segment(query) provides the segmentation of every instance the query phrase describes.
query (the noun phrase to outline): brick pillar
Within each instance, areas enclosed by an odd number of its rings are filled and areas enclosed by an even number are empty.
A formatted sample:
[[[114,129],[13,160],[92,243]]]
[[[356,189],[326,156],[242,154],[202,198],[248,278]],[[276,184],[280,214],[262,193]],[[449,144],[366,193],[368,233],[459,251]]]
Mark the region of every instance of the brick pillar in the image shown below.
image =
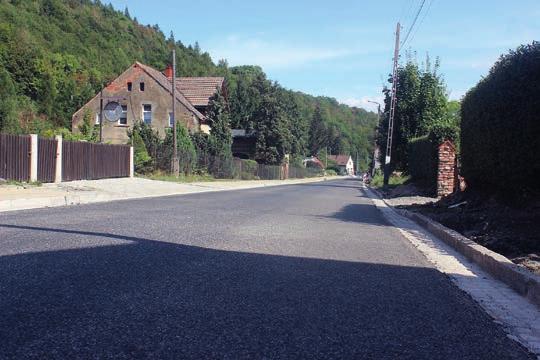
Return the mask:
[[[454,192],[455,188],[456,155],[455,145],[450,140],[446,140],[438,147],[438,162],[437,185],[437,196],[442,197],[450,194]]]

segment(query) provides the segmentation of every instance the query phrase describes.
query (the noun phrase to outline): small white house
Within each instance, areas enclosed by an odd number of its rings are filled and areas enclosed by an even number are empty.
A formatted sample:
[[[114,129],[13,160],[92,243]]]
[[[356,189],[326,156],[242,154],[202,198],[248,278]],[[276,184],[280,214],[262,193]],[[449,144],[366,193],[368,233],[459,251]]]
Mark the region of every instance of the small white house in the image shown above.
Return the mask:
[[[341,174],[344,175],[354,175],[354,163],[351,156],[349,155],[339,154],[341,155],[328,155],[328,159],[333,161],[336,162]]]

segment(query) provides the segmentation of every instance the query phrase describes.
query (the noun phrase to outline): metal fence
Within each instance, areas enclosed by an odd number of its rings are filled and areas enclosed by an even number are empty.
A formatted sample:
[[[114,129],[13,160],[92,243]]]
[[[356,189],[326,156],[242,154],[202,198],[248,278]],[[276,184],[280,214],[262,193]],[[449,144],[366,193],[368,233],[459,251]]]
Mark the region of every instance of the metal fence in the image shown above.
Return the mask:
[[[324,173],[323,169],[318,168],[302,167],[289,167],[288,172],[288,177],[291,178],[308,178],[313,177],[322,176]]]
[[[57,147],[57,140],[53,139],[38,137],[38,147],[37,180],[40,182],[54,182],[55,180]]]
[[[0,134],[0,178],[7,180],[25,181],[29,181],[30,177],[30,159],[31,143],[30,136],[27,135],[21,136],[16,135]]]
[[[130,174],[130,147],[126,145],[118,145],[98,144],[83,142],[78,142],[64,141],[62,148],[62,180],[67,181],[87,179],[88,180],[119,177],[128,177]]]
[[[272,165],[260,164],[252,160],[248,160],[236,158],[219,156],[212,156],[204,153],[198,154],[191,152],[180,152],[179,153],[180,168],[183,173],[188,174],[196,173],[201,174],[209,174],[216,178],[225,179],[234,179],[253,180],[257,179],[266,180],[277,180],[291,178],[301,178],[323,176],[322,170],[300,167],[296,167],[285,165]]]

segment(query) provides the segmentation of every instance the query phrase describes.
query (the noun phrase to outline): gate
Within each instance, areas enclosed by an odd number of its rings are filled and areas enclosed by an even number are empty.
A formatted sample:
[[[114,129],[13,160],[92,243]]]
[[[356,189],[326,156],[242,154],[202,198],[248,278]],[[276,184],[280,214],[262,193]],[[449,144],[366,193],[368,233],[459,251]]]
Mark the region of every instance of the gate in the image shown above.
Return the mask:
[[[56,163],[57,143],[56,139],[41,138],[41,136],[38,140],[38,160],[37,177],[38,181],[45,183],[55,182]]]
[[[16,135],[0,134],[0,177],[6,180],[27,181],[30,179],[30,159],[31,143],[30,136],[26,135]]]
[[[130,147],[126,145],[97,144],[82,142],[63,141],[62,148],[62,181],[84,180],[82,179],[90,180],[119,177],[128,177],[130,173]]]

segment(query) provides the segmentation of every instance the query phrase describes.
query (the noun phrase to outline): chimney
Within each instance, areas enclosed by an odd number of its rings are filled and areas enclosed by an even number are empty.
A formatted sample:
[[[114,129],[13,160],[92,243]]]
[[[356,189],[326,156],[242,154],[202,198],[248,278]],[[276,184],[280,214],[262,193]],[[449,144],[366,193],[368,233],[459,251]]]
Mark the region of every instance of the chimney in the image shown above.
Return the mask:
[[[164,75],[170,80],[168,81],[172,81],[173,73],[173,68],[171,64],[170,63],[164,71]]]

